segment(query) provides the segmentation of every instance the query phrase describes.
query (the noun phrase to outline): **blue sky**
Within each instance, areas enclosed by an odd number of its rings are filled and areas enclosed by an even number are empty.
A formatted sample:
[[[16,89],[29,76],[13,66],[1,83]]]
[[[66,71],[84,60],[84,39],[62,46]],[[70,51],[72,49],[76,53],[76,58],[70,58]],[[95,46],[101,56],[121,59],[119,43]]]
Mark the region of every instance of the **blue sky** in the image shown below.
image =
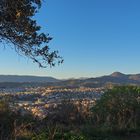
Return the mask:
[[[45,0],[42,7],[39,12],[36,16],[37,21],[42,27],[42,32],[48,32],[53,38],[50,44],[50,48],[53,50],[59,50],[60,55],[64,57],[64,62],[61,66],[57,66],[54,68],[41,69],[29,59],[22,57],[16,54],[13,49],[8,46],[7,45],[5,49],[1,48],[0,51],[0,74],[8,74],[31,75],[52,76],[57,78],[84,77],[95,77],[100,75],[109,74],[115,71],[119,71],[125,73],[140,73],[140,64],[139,66],[140,58],[140,0]]]

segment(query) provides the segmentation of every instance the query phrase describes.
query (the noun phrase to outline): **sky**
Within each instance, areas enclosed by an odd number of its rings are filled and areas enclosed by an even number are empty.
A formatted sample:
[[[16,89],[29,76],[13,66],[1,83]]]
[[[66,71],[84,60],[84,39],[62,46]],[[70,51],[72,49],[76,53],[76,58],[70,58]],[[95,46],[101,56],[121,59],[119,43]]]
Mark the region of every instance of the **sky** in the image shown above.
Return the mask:
[[[14,49],[11,49],[8,45],[0,48],[0,74],[19,75],[30,75],[47,76],[51,76],[62,79],[68,78],[91,77],[95,77],[103,75],[110,74],[115,71],[119,71],[123,73],[140,73],[140,64],[139,66],[140,58],[140,0],[44,0],[42,7],[39,12],[34,18],[36,19],[38,24],[42,26],[42,31],[51,35],[53,39],[49,44],[51,50],[58,50],[60,55],[64,57],[64,62],[62,65],[51,68],[45,68],[47,69],[40,68],[28,58],[21,56],[16,53]]]

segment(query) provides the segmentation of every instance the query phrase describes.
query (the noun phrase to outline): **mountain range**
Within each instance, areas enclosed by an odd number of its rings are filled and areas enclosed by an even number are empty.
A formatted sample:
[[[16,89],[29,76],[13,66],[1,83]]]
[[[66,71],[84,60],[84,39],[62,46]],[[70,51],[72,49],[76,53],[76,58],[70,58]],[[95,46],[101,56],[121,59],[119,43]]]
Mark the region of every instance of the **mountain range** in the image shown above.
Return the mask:
[[[66,87],[82,87],[80,86],[87,87],[100,87],[114,85],[114,84],[121,85],[127,84],[128,85],[140,85],[140,74],[125,74],[118,72],[117,72],[112,73],[112,74],[99,77],[93,78],[86,78],[62,80],[57,79],[52,77],[48,77],[32,76],[27,76],[9,75],[0,75],[0,85],[4,83],[24,83],[33,84],[33,83],[37,85],[44,85],[44,86],[48,85]]]
[[[35,82],[33,83],[37,82],[42,83],[52,82],[56,82],[61,81],[57,79],[52,77],[48,77],[34,76],[26,76],[12,75],[0,75],[0,80],[1,84],[3,82],[10,82],[8,83],[12,82],[16,82],[19,83],[17,82],[21,83],[28,82],[30,83]]]
[[[56,84],[59,86],[73,86],[80,87],[78,86],[91,87],[101,87],[113,85],[140,85],[140,74],[124,74],[119,72],[116,72],[112,73],[112,74],[99,77],[94,78],[80,79],[73,79],[59,82],[59,83]]]

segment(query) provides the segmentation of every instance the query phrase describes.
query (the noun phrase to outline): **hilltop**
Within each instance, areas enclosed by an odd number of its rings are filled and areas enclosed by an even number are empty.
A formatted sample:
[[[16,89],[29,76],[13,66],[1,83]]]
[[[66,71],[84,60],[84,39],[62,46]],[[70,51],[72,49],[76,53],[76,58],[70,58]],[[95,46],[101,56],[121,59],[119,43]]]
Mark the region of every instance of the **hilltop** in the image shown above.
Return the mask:
[[[140,85],[140,74],[126,74],[119,72],[116,72],[112,73],[112,74],[99,77],[94,78],[80,79],[73,79],[62,81],[58,83],[57,82],[57,86],[77,86],[77,87],[81,86],[88,87],[100,87],[114,85]]]
[[[140,85],[140,74],[126,74],[119,72],[115,72],[111,74],[99,77],[93,78],[83,78],[75,79],[59,80],[55,78],[51,77],[47,77],[33,76],[28,76],[10,75],[0,75],[0,88],[1,86],[10,85],[19,86],[22,84],[38,86],[46,86],[69,87],[82,87],[80,86],[86,87],[90,87],[94,88],[99,87],[104,87],[114,85]]]

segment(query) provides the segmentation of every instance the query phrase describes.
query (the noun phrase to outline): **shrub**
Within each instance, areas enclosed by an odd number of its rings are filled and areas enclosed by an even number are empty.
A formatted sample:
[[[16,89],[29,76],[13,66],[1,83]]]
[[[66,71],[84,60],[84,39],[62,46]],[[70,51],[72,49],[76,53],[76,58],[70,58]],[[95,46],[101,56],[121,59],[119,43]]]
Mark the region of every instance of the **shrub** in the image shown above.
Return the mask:
[[[113,131],[122,130],[126,131],[127,130],[135,130],[139,128],[140,126],[140,119],[139,121],[140,115],[140,89],[139,87],[131,86],[120,86],[118,87],[114,87],[113,89],[109,90],[106,92],[92,109],[93,113],[94,123],[95,124],[101,128],[106,130],[108,129]]]
[[[21,116],[18,112],[15,112],[10,108],[8,103],[4,101],[0,101],[0,138],[3,140],[5,140],[10,139],[8,140],[18,139],[22,140],[24,136],[24,140],[29,139],[31,138],[32,134],[31,130],[30,132],[33,122],[34,124],[34,120],[32,116],[30,115]]]
[[[46,118],[46,119],[49,123],[50,121],[55,124],[57,124],[55,123],[59,124],[71,125],[78,124],[76,125],[84,123],[86,119],[84,115],[80,109],[79,110],[79,105],[77,105],[69,101],[63,101],[62,103],[57,105],[57,107],[51,109],[50,112]]]

